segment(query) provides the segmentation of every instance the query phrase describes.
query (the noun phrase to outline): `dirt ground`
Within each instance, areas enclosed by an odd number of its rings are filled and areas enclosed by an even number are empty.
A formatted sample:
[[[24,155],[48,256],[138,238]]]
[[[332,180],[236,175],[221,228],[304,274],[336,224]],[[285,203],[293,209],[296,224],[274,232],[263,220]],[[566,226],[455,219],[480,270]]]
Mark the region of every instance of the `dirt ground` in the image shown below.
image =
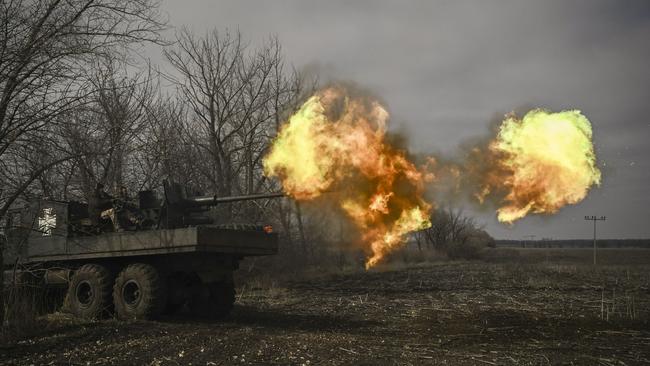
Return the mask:
[[[11,341],[0,346],[0,363],[10,365],[51,364],[60,365],[111,364],[173,365],[294,365],[412,365],[429,364],[470,365],[544,365],[548,364],[631,365],[650,364],[650,265],[618,266],[593,266],[543,263],[531,264],[473,262],[467,263],[442,262],[380,269],[375,271],[311,276],[276,282],[270,279],[251,280],[240,286],[234,313],[226,321],[209,323],[179,317],[153,322],[120,323],[114,320],[81,322],[58,315],[50,315],[38,335]]]

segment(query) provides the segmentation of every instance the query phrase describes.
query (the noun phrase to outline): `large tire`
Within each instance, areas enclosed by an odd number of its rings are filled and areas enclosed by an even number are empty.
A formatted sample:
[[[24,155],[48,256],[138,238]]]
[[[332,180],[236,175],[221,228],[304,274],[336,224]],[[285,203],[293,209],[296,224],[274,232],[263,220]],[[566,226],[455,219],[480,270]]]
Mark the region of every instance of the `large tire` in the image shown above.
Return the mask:
[[[154,319],[160,316],[165,308],[167,297],[167,292],[166,283],[156,268],[148,264],[138,264],[130,264],[120,273],[116,279],[113,291],[113,298],[116,314],[121,319]]]
[[[185,273],[176,273],[169,276],[167,279],[168,290],[167,303],[163,314],[168,315],[172,315],[178,312],[188,303],[191,298],[192,292],[195,288],[196,284],[200,283],[200,279],[195,275],[193,276]]]
[[[111,293],[112,277],[110,272],[103,266],[95,264],[86,264],[79,268],[74,274],[69,285],[65,301],[66,310],[81,318],[88,319],[93,319],[105,317],[109,315],[111,311]]]
[[[222,319],[229,315],[233,307],[235,299],[235,294],[234,283],[230,280],[226,281],[205,284],[201,284],[193,296],[189,304],[190,309],[193,315],[201,318],[212,319]]]

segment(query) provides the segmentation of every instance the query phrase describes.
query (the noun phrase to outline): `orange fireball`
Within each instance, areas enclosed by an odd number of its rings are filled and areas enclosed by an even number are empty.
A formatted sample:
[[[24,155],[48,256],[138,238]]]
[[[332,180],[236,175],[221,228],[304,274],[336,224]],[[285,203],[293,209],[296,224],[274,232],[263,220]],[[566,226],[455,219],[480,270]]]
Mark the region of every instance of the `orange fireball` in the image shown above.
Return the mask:
[[[482,184],[475,196],[481,201],[495,193],[504,195],[499,200],[497,215],[499,221],[510,223],[532,213],[553,214],[566,204],[575,204],[584,199],[592,186],[600,184],[601,174],[596,165],[596,159],[593,146],[591,125],[587,118],[578,111],[565,111],[557,113],[537,109],[529,112],[521,119],[512,114],[506,116],[495,139],[490,142],[486,151],[475,149],[474,154],[483,154],[483,171],[479,173]]]
[[[369,255],[366,266],[371,268],[389,253],[402,245],[410,232],[430,227],[429,214],[432,206],[423,199],[425,177],[407,157],[405,153],[388,143],[386,139],[386,124],[390,115],[378,102],[369,98],[351,96],[343,87],[329,87],[308,99],[296,113],[283,125],[264,160],[265,175],[279,177],[285,192],[297,200],[312,200],[328,190],[336,190],[340,198],[340,207],[360,231],[362,240]]]

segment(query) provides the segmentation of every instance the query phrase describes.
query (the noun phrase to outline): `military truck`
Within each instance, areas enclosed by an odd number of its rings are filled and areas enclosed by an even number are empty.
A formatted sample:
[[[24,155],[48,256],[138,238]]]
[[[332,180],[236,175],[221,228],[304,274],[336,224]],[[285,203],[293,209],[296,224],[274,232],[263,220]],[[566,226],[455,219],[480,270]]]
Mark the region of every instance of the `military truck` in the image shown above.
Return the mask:
[[[5,221],[4,234],[6,243],[4,252],[5,280],[36,284],[65,291],[64,309],[81,318],[97,318],[114,315],[121,319],[152,319],[185,307],[199,317],[219,318],[226,316],[232,308],[235,298],[233,272],[244,257],[276,254],[278,250],[278,238],[270,226],[222,224],[216,226],[208,213],[210,206],[241,201],[281,197],[281,193],[229,197],[203,196],[174,182],[164,181],[164,199],[159,199],[153,191],[141,191],[136,199],[129,199],[123,189],[116,198],[105,193],[102,186],[98,184],[94,197],[87,203],[40,199],[23,208],[11,211]],[[15,263],[20,263],[20,270],[15,270]]]

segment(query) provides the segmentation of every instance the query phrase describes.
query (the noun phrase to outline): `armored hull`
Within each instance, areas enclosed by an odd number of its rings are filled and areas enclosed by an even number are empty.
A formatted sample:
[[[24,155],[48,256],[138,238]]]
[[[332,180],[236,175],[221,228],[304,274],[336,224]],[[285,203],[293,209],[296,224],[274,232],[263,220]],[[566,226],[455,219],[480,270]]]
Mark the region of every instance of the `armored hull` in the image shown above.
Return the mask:
[[[250,225],[242,228],[232,228],[209,225],[184,228],[111,233],[95,236],[65,237],[47,236],[29,238],[30,245],[26,246],[22,257],[29,263],[56,261],[71,261],[101,259],[116,257],[151,256],[167,255],[181,253],[225,254],[239,257],[269,255],[277,254],[278,248],[278,239],[276,233],[267,233]]]

